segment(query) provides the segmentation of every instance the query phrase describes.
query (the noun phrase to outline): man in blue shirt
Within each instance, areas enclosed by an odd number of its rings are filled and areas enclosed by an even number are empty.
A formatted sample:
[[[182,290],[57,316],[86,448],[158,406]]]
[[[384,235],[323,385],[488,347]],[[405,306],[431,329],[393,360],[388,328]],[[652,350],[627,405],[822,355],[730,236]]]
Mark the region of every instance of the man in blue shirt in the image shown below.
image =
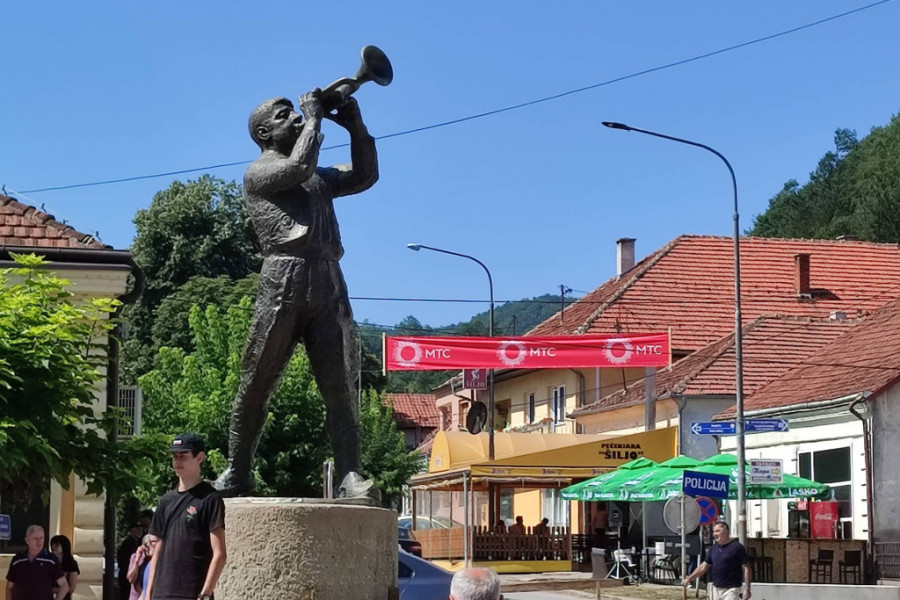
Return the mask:
[[[730,532],[728,523],[720,521],[713,526],[713,533],[716,543],[711,547],[707,554],[705,561],[699,564],[695,571],[685,578],[683,583],[686,587],[694,580],[703,575],[711,568],[711,578],[712,588],[710,596],[710,600],[749,600],[751,596],[751,570],[749,556],[745,548],[739,541],[730,538]],[[742,581],[745,585],[742,592]]]
[[[10,563],[7,575],[6,594],[7,600],[50,600],[54,598],[53,591],[54,586],[59,587],[55,598],[62,599],[68,594],[69,588],[64,572],[55,556],[44,548],[44,529],[38,525],[31,525],[26,529],[25,540],[27,550],[16,554]]]

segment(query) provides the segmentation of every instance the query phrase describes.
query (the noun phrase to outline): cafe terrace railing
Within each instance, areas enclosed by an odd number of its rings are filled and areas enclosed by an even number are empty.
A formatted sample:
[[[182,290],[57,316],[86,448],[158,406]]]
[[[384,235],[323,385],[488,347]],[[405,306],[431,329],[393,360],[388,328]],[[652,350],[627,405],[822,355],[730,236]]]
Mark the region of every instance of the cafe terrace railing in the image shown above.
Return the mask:
[[[572,560],[572,536],[567,527],[548,527],[544,533],[534,533],[533,528],[526,528],[525,534],[495,532],[486,527],[471,527],[471,556],[473,561],[505,561]],[[422,557],[428,559],[460,559],[464,558],[465,529],[461,527],[446,529],[412,530],[411,535],[422,544]]]

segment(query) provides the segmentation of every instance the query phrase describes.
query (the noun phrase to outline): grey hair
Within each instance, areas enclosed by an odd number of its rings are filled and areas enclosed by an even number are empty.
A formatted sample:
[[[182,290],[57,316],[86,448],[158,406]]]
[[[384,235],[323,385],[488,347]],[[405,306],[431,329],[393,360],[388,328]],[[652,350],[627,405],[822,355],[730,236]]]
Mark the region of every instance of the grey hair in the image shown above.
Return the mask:
[[[40,531],[41,533],[45,533],[43,528],[41,525],[33,524],[29,526],[28,526],[26,530],[25,535],[26,537],[35,531]]]
[[[730,526],[727,521],[721,520],[719,520],[714,523],[713,527],[717,526],[721,526],[722,527],[730,534]]]
[[[495,571],[483,568],[468,568],[456,572],[451,579],[450,596],[455,600],[501,600],[500,578]]]

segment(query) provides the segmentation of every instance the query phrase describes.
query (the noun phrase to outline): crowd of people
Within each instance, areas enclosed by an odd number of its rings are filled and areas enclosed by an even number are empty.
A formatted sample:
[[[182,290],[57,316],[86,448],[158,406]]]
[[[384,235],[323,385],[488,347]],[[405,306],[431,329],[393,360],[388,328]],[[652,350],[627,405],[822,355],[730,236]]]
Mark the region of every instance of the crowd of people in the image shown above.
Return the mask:
[[[155,511],[145,510],[133,524],[117,551],[119,600],[211,600],[226,560],[224,525],[224,503],[219,493],[200,476],[200,467],[206,457],[204,440],[198,434],[189,433],[176,436],[171,446],[172,466],[178,478],[178,487],[161,498]],[[71,600],[76,589],[80,570],[72,552],[71,540],[62,534],[50,538],[49,551],[45,548],[45,531],[40,525],[30,525],[25,532],[26,549],[12,557],[6,577],[6,600]]]

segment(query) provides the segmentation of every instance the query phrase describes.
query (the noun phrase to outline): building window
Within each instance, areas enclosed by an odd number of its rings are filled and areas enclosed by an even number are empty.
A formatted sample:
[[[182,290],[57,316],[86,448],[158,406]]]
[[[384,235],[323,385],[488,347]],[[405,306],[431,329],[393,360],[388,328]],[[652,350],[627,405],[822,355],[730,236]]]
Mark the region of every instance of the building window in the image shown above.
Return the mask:
[[[535,403],[536,401],[534,392],[528,394],[527,407],[526,406],[527,414],[527,422],[530,424],[535,422]]]
[[[549,526],[569,527],[569,501],[565,500],[561,497],[559,489],[542,489],[542,507],[541,505],[542,517],[549,518]]]
[[[799,475],[827,485],[831,488],[833,499],[838,502],[841,519],[852,517],[852,500],[851,477],[852,467],[851,448],[847,447],[837,448],[813,452],[801,452],[798,456]]]
[[[516,490],[505,488],[500,489],[500,517],[507,525],[514,521],[514,497]]]
[[[496,413],[494,426],[496,430],[502,430],[509,426],[511,399],[504,399],[495,403]]]
[[[564,384],[553,388],[552,387],[551,400],[551,411],[554,424],[555,423],[564,423],[566,416],[566,392]]]

